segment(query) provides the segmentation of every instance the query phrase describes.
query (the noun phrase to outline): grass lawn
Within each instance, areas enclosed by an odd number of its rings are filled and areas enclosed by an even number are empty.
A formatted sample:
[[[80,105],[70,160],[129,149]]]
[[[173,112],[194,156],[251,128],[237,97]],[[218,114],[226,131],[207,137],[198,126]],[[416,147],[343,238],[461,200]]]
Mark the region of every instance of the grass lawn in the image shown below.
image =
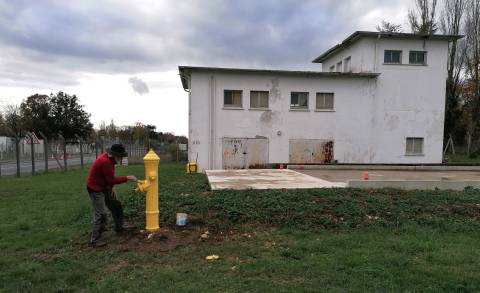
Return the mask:
[[[447,160],[447,164],[457,164],[476,165],[480,165],[480,156],[474,157],[470,157],[465,154],[459,154],[457,153],[456,155],[450,154],[446,155]]]
[[[160,204],[162,237],[148,239],[138,232],[117,236],[111,230],[106,232],[110,243],[106,248],[94,249],[87,246],[91,217],[90,201],[84,187],[87,169],[22,178],[0,177],[0,292],[70,292],[85,291],[102,292],[119,291],[142,292],[162,291],[191,292],[235,292],[254,291],[267,292],[318,291],[379,291],[480,292],[480,191],[470,189],[462,192],[418,191],[409,192],[394,190],[366,191],[342,189],[275,191],[227,191],[209,192],[205,175],[185,175],[183,165],[162,163],[160,178]],[[128,218],[142,229],[144,225],[144,197],[134,193],[132,185],[125,184],[117,188]],[[176,212],[187,212],[193,221],[189,227],[182,229],[174,227]],[[143,166],[119,167],[117,174],[134,174],[143,179]],[[207,241],[200,241],[198,236],[207,230],[211,233]],[[218,261],[206,261],[205,257],[212,254],[221,256]]]

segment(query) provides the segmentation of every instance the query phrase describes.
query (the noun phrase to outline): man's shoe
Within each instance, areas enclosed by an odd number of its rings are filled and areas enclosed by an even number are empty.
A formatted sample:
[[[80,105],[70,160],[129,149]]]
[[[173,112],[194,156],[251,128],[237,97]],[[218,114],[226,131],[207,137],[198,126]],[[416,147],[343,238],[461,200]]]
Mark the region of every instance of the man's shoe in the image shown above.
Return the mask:
[[[90,243],[91,246],[95,248],[103,247],[107,245],[107,242],[104,240],[100,239],[95,241],[94,241]]]
[[[137,227],[135,225],[126,223],[127,224],[123,224],[122,227],[116,228],[115,229],[116,232],[119,233],[127,231],[131,231],[137,229]]]

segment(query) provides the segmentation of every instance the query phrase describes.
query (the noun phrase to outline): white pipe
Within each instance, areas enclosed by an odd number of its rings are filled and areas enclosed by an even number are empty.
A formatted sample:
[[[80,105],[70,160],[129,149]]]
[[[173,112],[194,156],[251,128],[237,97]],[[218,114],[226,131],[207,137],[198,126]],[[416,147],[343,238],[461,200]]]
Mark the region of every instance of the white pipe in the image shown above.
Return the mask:
[[[209,128],[210,132],[209,137],[210,135],[209,144],[209,169],[213,169],[214,167],[215,142],[215,99],[216,85],[214,76],[212,75],[210,78],[209,84],[209,88],[210,92],[209,93],[210,97],[209,102]]]

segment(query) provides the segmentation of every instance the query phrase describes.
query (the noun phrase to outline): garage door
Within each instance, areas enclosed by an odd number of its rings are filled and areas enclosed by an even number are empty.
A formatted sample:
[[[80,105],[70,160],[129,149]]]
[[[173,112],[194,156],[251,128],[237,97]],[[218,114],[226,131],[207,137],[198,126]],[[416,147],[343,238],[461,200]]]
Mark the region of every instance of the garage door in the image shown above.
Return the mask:
[[[311,139],[291,139],[289,143],[289,163],[302,164],[314,164],[331,163],[333,160],[333,140]]]
[[[223,138],[223,161],[222,165],[223,169],[241,169],[264,168],[268,163],[268,139],[264,138]]]

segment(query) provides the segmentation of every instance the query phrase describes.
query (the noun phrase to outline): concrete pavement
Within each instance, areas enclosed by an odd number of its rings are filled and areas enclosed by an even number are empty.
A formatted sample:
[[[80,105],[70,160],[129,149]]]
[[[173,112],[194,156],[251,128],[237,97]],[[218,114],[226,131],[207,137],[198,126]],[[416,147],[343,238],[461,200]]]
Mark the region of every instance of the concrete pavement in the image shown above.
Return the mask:
[[[321,188],[344,187],[347,185],[341,182],[331,182],[307,175],[291,170],[285,169],[281,170],[277,169],[249,169],[247,170],[207,170],[206,173],[212,190],[229,189],[234,189],[238,190],[247,189],[276,189]]]

